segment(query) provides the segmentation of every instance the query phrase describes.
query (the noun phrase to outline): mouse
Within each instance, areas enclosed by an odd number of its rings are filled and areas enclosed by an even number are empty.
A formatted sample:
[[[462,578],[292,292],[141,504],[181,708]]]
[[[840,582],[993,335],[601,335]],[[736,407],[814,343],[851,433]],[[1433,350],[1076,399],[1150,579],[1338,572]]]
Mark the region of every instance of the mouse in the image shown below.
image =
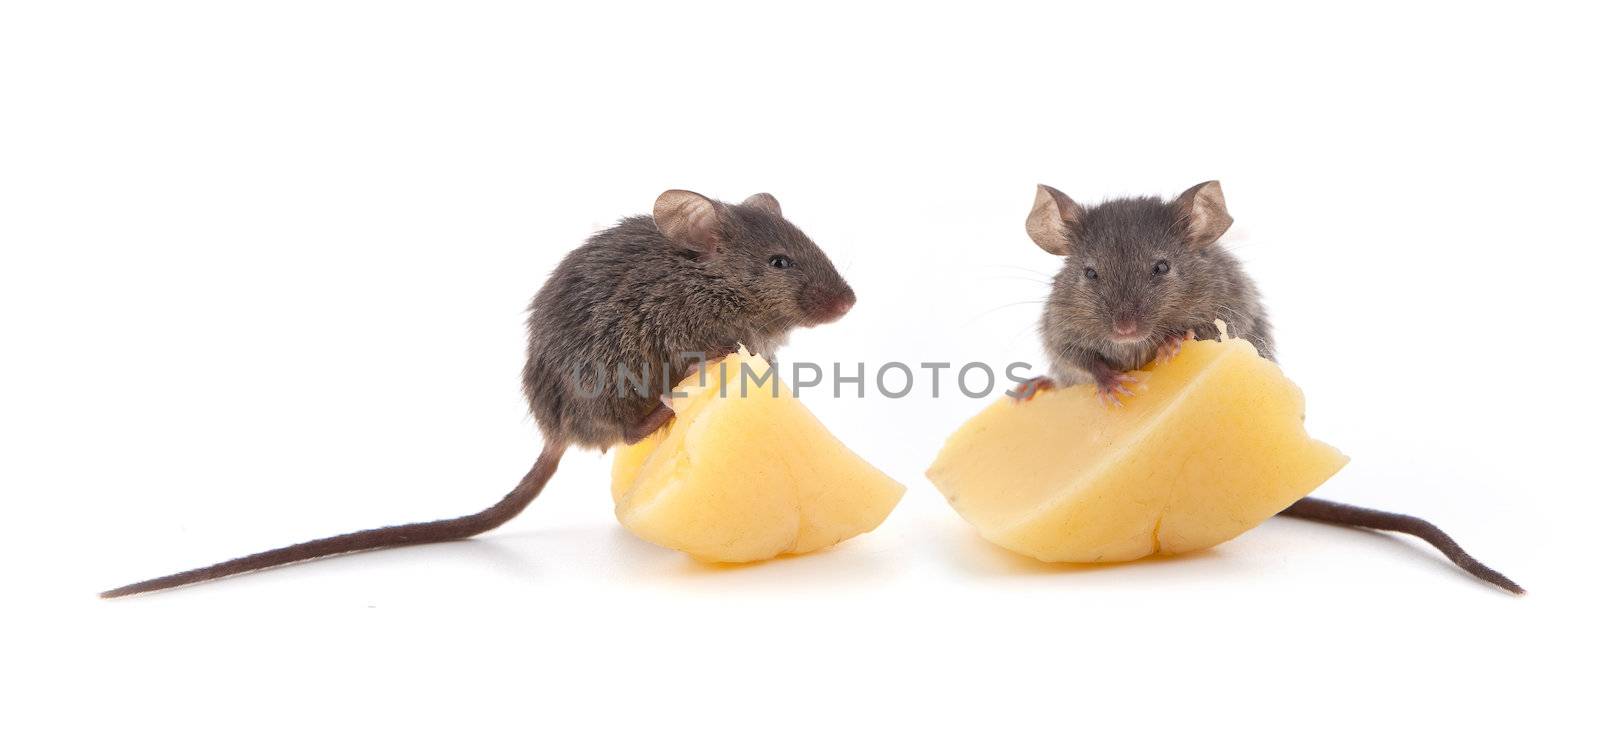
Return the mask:
[[[823,251],[785,216],[775,196],[760,192],[737,203],[721,202],[688,190],[661,192],[648,215],[630,216],[590,238],[560,261],[528,306],[528,342],[521,382],[528,406],[544,441],[542,450],[522,480],[498,503],[472,515],[376,528],[303,542],[109,590],[100,596],[110,598],[161,590],[308,560],[375,549],[461,539],[487,532],[514,518],[540,494],[568,448],[599,449],[637,442],[668,423],[673,415],[668,398],[673,388],[707,362],[734,353],[740,346],[771,359],[793,329],[828,324],[843,317],[856,303],[855,293]]]
[[[1030,239],[1043,250],[1063,258],[1062,268],[1054,275],[1038,328],[1049,363],[1049,374],[1028,380],[1013,393],[1024,401],[1044,389],[1091,383],[1110,409],[1133,397],[1140,367],[1175,356],[1187,340],[1221,338],[1215,321],[1224,321],[1229,335],[1248,340],[1262,356],[1276,363],[1274,332],[1259,289],[1221,239],[1233,223],[1219,181],[1207,181],[1189,188],[1172,201],[1153,196],[1117,198],[1086,207],[1053,187],[1039,184],[1025,227]],[[1437,526],[1416,517],[1307,497],[1287,507],[1280,516],[1412,535],[1430,544],[1465,571],[1508,592],[1523,594],[1523,587],[1474,558]]]

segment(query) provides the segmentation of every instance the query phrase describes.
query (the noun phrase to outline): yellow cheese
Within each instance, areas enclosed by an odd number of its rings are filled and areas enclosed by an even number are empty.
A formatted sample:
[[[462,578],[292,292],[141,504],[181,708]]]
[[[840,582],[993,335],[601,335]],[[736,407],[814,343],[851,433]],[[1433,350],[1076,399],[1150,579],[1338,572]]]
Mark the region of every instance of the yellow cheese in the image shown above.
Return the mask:
[[[811,552],[876,528],[896,505],[906,489],[843,446],[777,379],[757,386],[758,379],[772,370],[765,359],[742,351],[707,366],[703,385],[698,375],[690,376],[674,390],[689,395],[673,398],[674,420],[644,440],[619,450],[613,464],[612,489],[618,521],[641,538],[712,562],[743,562],[769,559],[783,554]]]
[[[1303,394],[1243,339],[1187,342],[1176,358],[1138,373],[1142,383],[1122,407],[1106,407],[1090,384],[1045,391],[1024,403],[1005,398],[984,410],[951,435],[926,476],[985,538],[1007,549],[1050,562],[1115,562],[1202,549],[1222,543],[1261,523],[1323,483],[1349,461],[1332,446],[1310,439],[1304,429]]]

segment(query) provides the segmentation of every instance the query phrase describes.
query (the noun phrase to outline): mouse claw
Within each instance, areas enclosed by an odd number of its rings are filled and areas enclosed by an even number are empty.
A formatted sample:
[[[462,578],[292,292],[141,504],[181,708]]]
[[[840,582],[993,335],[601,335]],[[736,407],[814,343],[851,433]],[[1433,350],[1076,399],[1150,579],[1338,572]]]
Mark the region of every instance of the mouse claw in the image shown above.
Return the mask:
[[[1052,389],[1056,386],[1054,380],[1047,376],[1038,376],[1019,384],[1016,395],[1012,397],[1013,402],[1020,403],[1029,401],[1041,391]]]
[[[700,386],[704,386],[705,374],[703,373],[702,362],[698,360],[692,360],[686,369],[684,377],[680,379],[680,383],[699,376],[698,381]]]
[[[1168,335],[1157,348],[1157,361],[1162,364],[1169,362],[1179,354],[1185,342],[1195,340],[1195,333],[1192,329],[1181,335]]]
[[[1101,401],[1109,407],[1119,407],[1123,406],[1122,396],[1132,397],[1136,394],[1129,386],[1144,387],[1138,376],[1131,373],[1112,372],[1107,374],[1104,378],[1097,379],[1097,390]]]
[[[692,359],[687,366],[683,375],[676,383],[680,386],[688,383],[693,379],[695,383],[690,386],[697,386],[703,388],[707,385],[707,369],[702,367],[703,363],[697,359]],[[676,385],[660,396],[660,401],[670,409],[672,405],[672,393],[678,389]]]

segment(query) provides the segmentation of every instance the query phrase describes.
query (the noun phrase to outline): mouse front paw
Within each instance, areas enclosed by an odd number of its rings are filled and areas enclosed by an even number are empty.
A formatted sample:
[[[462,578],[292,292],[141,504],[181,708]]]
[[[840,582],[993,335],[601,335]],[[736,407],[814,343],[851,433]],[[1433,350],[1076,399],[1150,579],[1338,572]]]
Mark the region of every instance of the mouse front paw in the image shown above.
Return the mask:
[[[1139,383],[1139,377],[1133,373],[1120,372],[1113,370],[1107,369],[1102,372],[1095,372],[1095,379],[1100,400],[1108,407],[1119,407],[1123,406],[1122,398],[1135,396],[1131,388]]]
[[[709,368],[725,358],[737,353],[738,348],[710,348],[704,352],[693,352],[684,356],[686,363],[683,367],[683,375],[677,380],[677,384],[683,384],[695,378],[695,385],[702,388],[707,385]],[[670,404],[669,395],[663,395],[663,402]]]
[[[1193,341],[1197,336],[1192,329],[1181,335],[1168,335],[1157,348],[1157,363],[1167,363],[1178,355],[1186,341]]]
[[[1052,389],[1056,386],[1055,380],[1047,376],[1037,376],[1019,384],[1011,397],[1014,402],[1020,403],[1029,401],[1041,391]]]
[[[706,364],[696,360],[689,363],[685,370],[684,376],[679,381],[679,383],[684,383],[694,379],[698,387],[705,387],[707,384]],[[668,395],[664,395],[663,399],[667,401]],[[670,401],[668,403],[670,407]]]

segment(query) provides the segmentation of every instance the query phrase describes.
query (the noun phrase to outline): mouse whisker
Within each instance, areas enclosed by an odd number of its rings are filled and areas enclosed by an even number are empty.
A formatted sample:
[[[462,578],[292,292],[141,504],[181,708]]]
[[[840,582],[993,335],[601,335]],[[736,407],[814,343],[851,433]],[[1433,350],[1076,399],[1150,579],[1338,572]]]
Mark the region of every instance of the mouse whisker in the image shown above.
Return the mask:
[[[984,280],[1004,280],[1023,281],[1040,284],[1048,285],[1052,284],[1052,280],[1029,277],[1017,276],[985,276]]]
[[[1055,275],[1035,269],[1016,265],[1006,264],[984,264],[980,268],[1004,269],[1018,271],[1047,280],[1053,280]]]
[[[1048,301],[1044,299],[1037,299],[1035,300],[1025,300],[1002,305],[982,311],[965,322],[964,325],[969,325],[976,322],[983,317],[1002,310],[1023,305],[1043,305]]]

